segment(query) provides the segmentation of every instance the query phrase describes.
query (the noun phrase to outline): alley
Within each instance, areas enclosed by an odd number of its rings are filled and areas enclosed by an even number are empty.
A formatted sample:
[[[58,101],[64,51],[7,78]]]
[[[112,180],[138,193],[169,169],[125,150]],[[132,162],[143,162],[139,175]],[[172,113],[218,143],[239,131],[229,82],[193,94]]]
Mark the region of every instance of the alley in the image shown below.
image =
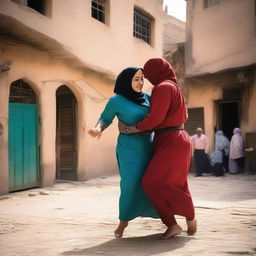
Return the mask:
[[[66,256],[79,255],[94,256],[98,255],[117,256],[145,256],[149,255],[166,256],[173,256],[180,255],[185,256],[196,255],[216,256],[245,255],[256,255],[256,176],[243,174],[234,176],[230,175],[223,178],[209,176],[196,178],[192,176],[189,177],[191,189],[194,199],[199,226],[197,235],[189,238],[185,232],[185,222],[183,218],[177,218],[184,229],[183,235],[165,241],[159,240],[159,235],[165,228],[159,221],[147,218],[138,218],[130,223],[122,239],[113,238],[113,232],[118,222],[119,176],[102,177],[84,182],[57,183],[54,187],[43,189],[34,189],[6,195],[0,197],[0,256]]]

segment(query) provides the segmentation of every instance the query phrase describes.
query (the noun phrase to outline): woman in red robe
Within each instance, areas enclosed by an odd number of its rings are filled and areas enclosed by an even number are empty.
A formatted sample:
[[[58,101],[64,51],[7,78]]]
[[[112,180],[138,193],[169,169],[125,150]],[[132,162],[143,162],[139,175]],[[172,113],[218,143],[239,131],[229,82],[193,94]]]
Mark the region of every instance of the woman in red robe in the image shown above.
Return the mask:
[[[182,233],[182,229],[177,223],[174,215],[180,215],[186,217],[188,229],[187,231],[188,235],[192,235],[196,232],[197,226],[192,198],[188,186],[187,178],[191,159],[191,152],[192,148],[190,138],[183,126],[187,119],[187,111],[183,94],[177,83],[177,79],[174,71],[168,62],[161,58],[152,58],[145,63],[143,70],[144,75],[154,86],[150,100],[151,105],[149,114],[140,122],[134,126],[130,126],[119,124],[120,132],[127,133],[137,133],[147,130],[154,130],[155,134],[154,141],[154,154],[148,166],[142,182],[144,190],[154,205],[163,222],[167,227],[166,232],[162,235],[162,239],[166,239]]]

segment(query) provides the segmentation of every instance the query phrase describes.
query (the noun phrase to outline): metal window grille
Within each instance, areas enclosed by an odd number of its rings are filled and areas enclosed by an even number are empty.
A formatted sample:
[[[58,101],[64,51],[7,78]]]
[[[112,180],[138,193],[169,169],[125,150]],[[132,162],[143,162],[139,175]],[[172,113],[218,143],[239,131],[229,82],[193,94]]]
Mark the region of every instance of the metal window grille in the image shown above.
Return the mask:
[[[105,1],[101,0],[92,0],[91,12],[91,16],[96,19],[103,23],[105,23]]]
[[[134,23],[133,32],[133,36],[143,40],[149,44],[151,43],[151,22],[152,22],[150,18],[140,12],[136,10],[134,10]]]

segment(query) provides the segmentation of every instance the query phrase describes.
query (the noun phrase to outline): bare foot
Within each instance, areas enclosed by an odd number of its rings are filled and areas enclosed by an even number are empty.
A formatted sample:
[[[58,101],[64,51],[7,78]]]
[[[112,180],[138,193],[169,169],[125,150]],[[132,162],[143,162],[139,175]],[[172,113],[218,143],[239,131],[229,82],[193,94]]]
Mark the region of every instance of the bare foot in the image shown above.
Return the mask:
[[[188,228],[187,233],[190,237],[191,236],[195,234],[197,230],[197,220],[195,219],[191,221],[186,220]]]
[[[114,232],[115,237],[117,238],[121,238],[123,235],[124,229],[128,226],[128,222],[126,221],[120,221],[118,226],[116,230]]]
[[[182,228],[177,224],[174,225],[169,227],[168,227],[164,234],[161,235],[160,239],[165,240],[169,238],[173,237],[182,233]]]

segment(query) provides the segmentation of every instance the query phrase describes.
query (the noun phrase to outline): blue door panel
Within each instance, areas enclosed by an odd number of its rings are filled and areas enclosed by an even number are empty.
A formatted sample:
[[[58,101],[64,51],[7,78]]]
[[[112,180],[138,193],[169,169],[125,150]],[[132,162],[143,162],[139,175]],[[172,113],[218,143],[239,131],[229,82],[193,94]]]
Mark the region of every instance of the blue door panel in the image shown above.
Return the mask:
[[[38,116],[37,105],[33,104],[13,103],[9,103],[9,185],[10,191],[14,191],[38,186],[39,184],[38,144],[38,135],[37,131],[38,129],[37,124]]]

